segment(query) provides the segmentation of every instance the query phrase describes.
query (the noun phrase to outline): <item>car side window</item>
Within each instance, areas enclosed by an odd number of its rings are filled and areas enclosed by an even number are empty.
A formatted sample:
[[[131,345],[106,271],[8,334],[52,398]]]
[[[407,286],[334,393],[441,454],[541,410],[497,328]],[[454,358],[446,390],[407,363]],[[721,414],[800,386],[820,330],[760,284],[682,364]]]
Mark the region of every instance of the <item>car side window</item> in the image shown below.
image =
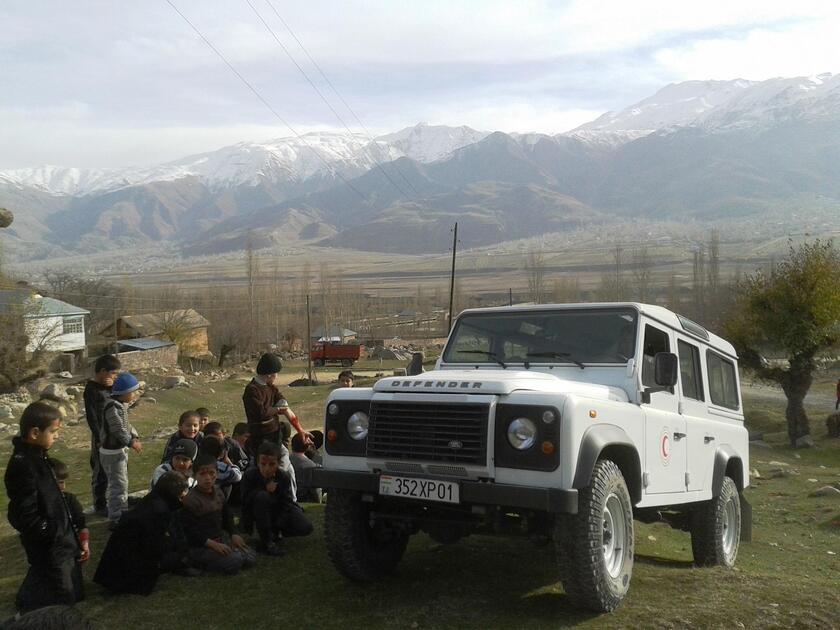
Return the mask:
[[[701,363],[699,349],[695,346],[684,341],[678,339],[678,351],[680,370],[680,376],[682,387],[682,392],[684,397],[701,401],[705,400],[704,395]]]
[[[656,386],[655,379],[655,355],[660,352],[670,352],[669,338],[667,333],[649,324],[645,324],[645,328],[642,361],[642,382],[644,387],[652,387]]]
[[[707,350],[706,357],[709,385],[710,399],[713,404],[733,409],[739,409],[739,403],[735,367],[733,362],[710,350]]]

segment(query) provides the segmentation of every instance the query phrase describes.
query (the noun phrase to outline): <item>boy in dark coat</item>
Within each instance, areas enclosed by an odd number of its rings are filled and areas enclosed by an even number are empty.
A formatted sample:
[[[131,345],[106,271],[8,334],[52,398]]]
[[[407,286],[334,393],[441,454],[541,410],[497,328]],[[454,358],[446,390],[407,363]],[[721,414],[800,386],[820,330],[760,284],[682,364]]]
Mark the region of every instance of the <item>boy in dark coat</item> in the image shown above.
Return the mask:
[[[91,432],[91,453],[90,457],[91,475],[91,487],[94,509],[99,515],[107,515],[106,501],[107,477],[101,466],[99,452],[102,427],[104,420],[104,407],[110,399],[111,389],[121,367],[120,361],[114,355],[105,355],[98,358],[94,366],[94,377],[86,383],[83,394],[86,420]]]
[[[257,454],[257,465],[247,470],[242,482],[243,515],[248,523],[254,522],[260,538],[259,551],[268,555],[279,556],[283,553],[277,543],[284,536],[306,536],[313,532],[313,527],[293,497],[290,477],[280,468],[280,461],[282,456],[281,447],[270,442],[263,442]]]
[[[76,600],[76,594],[81,592],[81,586],[74,583],[78,578],[75,572],[76,560],[80,552],[79,543],[72,528],[71,517],[47,454],[57,438],[61,423],[59,410],[43,402],[36,402],[26,408],[20,419],[20,436],[13,438],[13,452],[5,473],[5,485],[9,499],[8,520],[19,533],[30,566],[16,597],[16,606],[22,612],[56,604],[72,605]]]
[[[194,472],[197,483],[189,492],[183,502],[184,508],[181,514],[181,522],[190,546],[189,558],[193,566],[209,571],[230,575],[238,573],[241,569],[253,566],[256,560],[254,553],[246,544],[235,528],[232,514],[221,489],[216,486],[217,466],[215,457],[205,453],[199,453],[194,463]]]
[[[69,476],[69,470],[64,463],[56,459],[50,459],[53,469],[59,487],[68,509],[71,521],[71,525],[80,547],[80,551],[77,557],[74,569],[74,582],[76,601],[84,600],[82,569],[82,565],[90,559],[90,549],[89,545],[90,535],[86,525],[86,520],[83,508],[75,495],[66,491],[66,481]]]
[[[285,416],[298,433],[302,433],[306,442],[311,442],[311,435],[303,429],[298,419],[275,385],[278,374],[282,368],[281,360],[274,353],[266,353],[261,356],[256,369],[257,374],[246,387],[242,398],[250,435],[250,449],[255,454],[263,440],[275,443],[280,442],[280,415]]]
[[[160,574],[166,570],[180,567],[186,570],[186,565],[181,558],[188,550],[170,535],[170,531],[174,514],[181,506],[181,501],[187,491],[187,480],[181,473],[170,471],[161,476],[151,491],[134,507],[124,513],[105,547],[93,580],[113,593],[126,593],[149,595],[153,590]]]

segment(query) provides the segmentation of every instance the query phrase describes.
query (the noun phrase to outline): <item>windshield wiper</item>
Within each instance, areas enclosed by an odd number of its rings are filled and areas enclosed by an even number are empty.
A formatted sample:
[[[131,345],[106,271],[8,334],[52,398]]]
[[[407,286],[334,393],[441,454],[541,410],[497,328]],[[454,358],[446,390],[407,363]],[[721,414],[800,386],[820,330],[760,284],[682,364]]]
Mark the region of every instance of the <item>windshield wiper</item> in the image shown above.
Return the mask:
[[[566,352],[548,351],[542,351],[544,352],[528,353],[527,356],[530,357],[557,358],[558,359],[568,359],[568,361],[573,363],[582,369],[585,369],[585,365],[578,360],[572,357],[570,353]]]
[[[505,370],[508,366],[500,359],[496,353],[491,351],[477,350],[462,350],[457,353],[462,354],[478,354],[486,356],[494,360],[497,364],[501,365]]]

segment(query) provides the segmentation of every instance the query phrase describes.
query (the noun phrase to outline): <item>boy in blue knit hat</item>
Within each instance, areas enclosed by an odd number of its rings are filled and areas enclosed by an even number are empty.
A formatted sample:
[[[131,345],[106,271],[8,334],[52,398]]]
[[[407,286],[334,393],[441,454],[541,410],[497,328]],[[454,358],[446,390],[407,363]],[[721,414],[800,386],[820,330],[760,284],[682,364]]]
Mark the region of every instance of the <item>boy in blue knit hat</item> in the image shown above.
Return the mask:
[[[111,400],[105,405],[100,448],[100,460],[108,480],[106,496],[108,518],[112,525],[116,524],[127,505],[128,485],[127,460],[128,447],[138,453],[143,449],[137,433],[128,421],[128,409],[132,402],[139,397],[139,382],[132,374],[126,372],[119,375],[114,381],[111,392]]]

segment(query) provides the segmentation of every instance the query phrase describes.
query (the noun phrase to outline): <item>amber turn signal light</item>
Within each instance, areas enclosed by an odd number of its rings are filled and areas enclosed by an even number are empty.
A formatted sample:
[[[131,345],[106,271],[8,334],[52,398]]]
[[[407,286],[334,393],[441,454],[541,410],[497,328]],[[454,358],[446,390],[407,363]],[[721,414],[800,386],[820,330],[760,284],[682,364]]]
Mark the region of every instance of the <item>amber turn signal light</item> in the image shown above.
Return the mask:
[[[555,446],[552,442],[548,441],[543,441],[541,445],[541,449],[544,455],[549,455],[553,454],[555,450]]]
[[[332,443],[333,442],[337,441],[338,437],[337,431],[333,429],[332,429],[327,432],[327,440]]]

